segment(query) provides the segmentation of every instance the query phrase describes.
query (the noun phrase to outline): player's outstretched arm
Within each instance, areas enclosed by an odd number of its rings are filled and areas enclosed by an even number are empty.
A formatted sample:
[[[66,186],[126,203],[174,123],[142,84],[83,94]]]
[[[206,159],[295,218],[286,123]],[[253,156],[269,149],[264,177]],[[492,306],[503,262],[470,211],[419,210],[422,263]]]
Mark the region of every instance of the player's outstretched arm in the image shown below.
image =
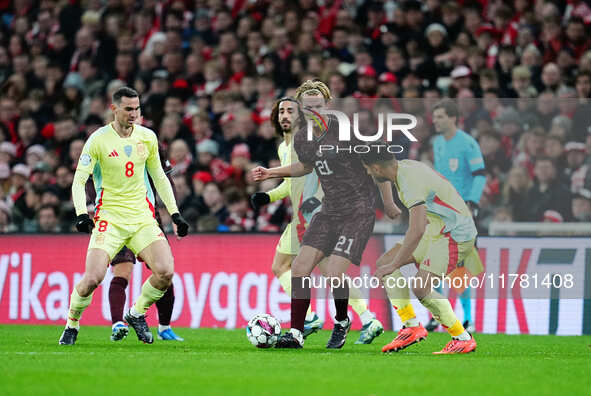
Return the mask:
[[[410,208],[409,213],[409,227],[405,235],[403,243],[396,256],[391,264],[379,267],[374,275],[379,279],[392,273],[399,268],[407,263],[407,258],[410,257],[416,248],[425,231],[427,224],[426,207],[423,203]]]
[[[313,166],[308,164],[303,163],[299,161],[289,165],[278,167],[268,169],[260,166],[255,168],[251,171],[253,176],[253,181],[259,182],[271,178],[298,177],[303,176],[312,172],[313,170]]]

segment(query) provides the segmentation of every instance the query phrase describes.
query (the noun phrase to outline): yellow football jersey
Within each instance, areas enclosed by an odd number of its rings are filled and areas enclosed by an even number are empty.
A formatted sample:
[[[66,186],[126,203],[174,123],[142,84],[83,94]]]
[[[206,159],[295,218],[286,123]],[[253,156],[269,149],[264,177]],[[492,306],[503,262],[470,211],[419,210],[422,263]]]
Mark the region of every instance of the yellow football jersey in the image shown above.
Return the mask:
[[[299,177],[285,178],[279,186],[268,192],[271,202],[279,200],[289,196],[291,201],[293,217],[291,222],[299,225],[302,221],[307,222],[311,219],[303,219],[299,212],[299,208],[303,201],[311,197],[315,197],[322,201],[323,193],[318,178],[314,170],[306,176]],[[293,146],[293,137],[289,145],[284,141],[278,146],[278,155],[282,166],[286,166],[299,161],[298,156]]]
[[[92,174],[97,196],[95,208],[95,220],[101,219],[120,224],[137,224],[153,218],[155,214],[154,194],[148,180],[148,173],[152,178],[157,192],[171,214],[178,212],[171,185],[162,168],[159,156],[157,137],[153,131],[140,125],[134,125],[130,136],[124,139],[113,128],[111,123],[94,132],[86,142],[79,160],[73,185],[73,197],[77,215],[86,213],[84,185],[89,175]]]
[[[450,232],[453,239],[458,242],[468,241],[474,239],[477,233],[473,219],[467,205],[450,182],[441,175],[423,163],[412,160],[400,160],[398,164],[398,168],[395,185],[402,203],[408,208],[421,204],[425,204],[427,209],[427,217],[431,225],[440,223],[441,227],[435,232],[442,233]]]

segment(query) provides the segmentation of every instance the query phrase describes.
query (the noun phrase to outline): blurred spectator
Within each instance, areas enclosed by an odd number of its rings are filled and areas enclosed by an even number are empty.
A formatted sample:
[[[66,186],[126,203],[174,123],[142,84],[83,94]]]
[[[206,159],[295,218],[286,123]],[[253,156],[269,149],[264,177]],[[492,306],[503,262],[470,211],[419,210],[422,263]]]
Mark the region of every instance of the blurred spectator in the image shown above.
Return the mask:
[[[10,191],[12,202],[16,201],[19,197],[25,190],[26,185],[29,178],[31,174],[31,170],[28,166],[21,164],[16,164],[12,169],[12,188]]]
[[[10,181],[11,171],[9,165],[5,163],[0,162],[0,201],[4,201],[9,196],[11,185],[11,179]]]
[[[1,143],[0,144],[0,163],[10,164],[13,163],[14,159],[16,158],[17,148],[13,143],[6,141]]]
[[[574,220],[580,222],[587,222],[591,221],[591,191],[584,189],[580,189],[574,196],[572,202],[572,212]]]
[[[478,142],[480,146],[487,170],[494,175],[499,176],[506,173],[511,165],[511,163],[504,150],[502,149],[500,136],[496,133],[491,131],[492,132],[484,132],[479,135]]]
[[[29,186],[21,193],[20,193],[14,202],[13,215],[14,216],[13,220],[21,232],[36,232],[38,227],[37,222],[37,212],[40,208],[41,204],[40,199],[40,194],[31,187]]]
[[[190,168],[193,163],[193,157],[190,152],[188,144],[183,139],[177,139],[172,142],[168,150],[168,156],[171,166],[173,166],[176,172],[184,175],[189,172]]]
[[[565,145],[566,165],[564,172],[570,182],[569,184],[571,192],[575,193],[584,188],[588,170],[588,165],[584,163],[587,153],[586,147],[583,143],[575,142],[570,142]]]
[[[561,137],[554,135],[548,135],[545,140],[544,155],[552,159],[557,167],[557,170],[561,175],[564,171],[565,166],[564,157],[564,151],[565,149],[563,141]]]
[[[10,207],[4,202],[0,200],[0,233],[6,233],[16,231],[16,227],[12,224],[12,215]]]
[[[526,221],[543,221],[543,213],[547,210],[554,210],[561,214],[563,219],[567,220],[571,218],[571,208],[569,204],[571,200],[570,191],[563,183],[560,176],[557,172],[556,165],[550,158],[544,157],[536,158],[534,169],[535,181],[533,187],[529,190],[526,201],[528,205],[526,217]]]
[[[228,210],[228,217],[226,220],[226,224],[229,228],[230,231],[239,232],[249,231],[253,230],[256,224],[254,217],[254,213],[250,207],[247,195],[244,192],[234,188],[229,188],[224,193],[226,203]]]
[[[510,169],[507,180],[503,189],[503,206],[510,208],[512,217],[516,221],[526,221],[527,208],[529,207],[528,196],[533,184],[527,171],[523,168],[515,166]]]
[[[207,207],[208,213],[216,217],[219,224],[225,224],[229,214],[224,202],[224,197],[223,197],[219,187],[214,183],[210,182],[205,185],[203,192],[203,199],[204,203]]]
[[[38,231],[44,233],[53,233],[60,232],[59,225],[59,216],[57,207],[51,204],[45,204],[40,206],[38,214],[38,221],[39,227]]]
[[[38,163],[42,161],[46,153],[45,149],[41,144],[36,144],[29,147],[26,151],[25,158],[26,158],[25,162],[27,166],[31,168],[35,168]],[[77,159],[80,154],[78,154]]]
[[[220,158],[217,158],[218,152],[218,144],[212,140],[206,139],[197,144],[197,151],[199,168],[206,171],[211,174],[216,183],[221,183],[226,181],[233,175],[233,170],[231,166]]]
[[[175,194],[179,210],[183,216],[189,223],[194,224],[200,213],[207,211],[202,206],[197,198],[191,189],[191,186],[188,184],[186,176],[181,174],[177,174],[173,176],[173,181],[175,190]]]

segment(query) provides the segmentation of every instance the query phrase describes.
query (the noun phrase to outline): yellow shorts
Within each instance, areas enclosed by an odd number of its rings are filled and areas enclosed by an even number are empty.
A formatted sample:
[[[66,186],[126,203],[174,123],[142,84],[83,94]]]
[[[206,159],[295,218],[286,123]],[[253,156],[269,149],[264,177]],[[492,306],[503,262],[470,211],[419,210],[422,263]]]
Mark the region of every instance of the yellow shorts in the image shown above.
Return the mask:
[[[470,254],[474,248],[475,239],[463,242],[457,242],[448,234],[441,234],[439,224],[429,224],[417,247],[412,254],[419,268],[441,276],[446,275],[455,270],[459,263],[462,263]]]
[[[104,220],[98,220],[93,229],[88,249],[95,248],[104,250],[108,254],[111,261],[125,244],[136,256],[141,251],[152,243],[158,240],[166,240],[162,230],[158,225],[154,218],[153,221],[132,225],[119,226]]]
[[[293,222],[288,224],[283,233],[277,246],[276,251],[283,254],[290,255],[298,255],[300,248],[300,243],[298,238],[296,225]]]

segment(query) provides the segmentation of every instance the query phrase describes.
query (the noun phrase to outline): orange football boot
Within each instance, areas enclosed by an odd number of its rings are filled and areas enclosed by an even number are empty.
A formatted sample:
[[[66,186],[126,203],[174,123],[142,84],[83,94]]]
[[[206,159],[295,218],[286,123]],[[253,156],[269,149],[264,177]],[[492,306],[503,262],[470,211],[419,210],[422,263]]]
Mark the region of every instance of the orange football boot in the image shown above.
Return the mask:
[[[397,337],[393,341],[386,345],[382,348],[382,352],[397,352],[411,345],[426,339],[428,333],[424,327],[420,323],[419,326],[411,327],[403,327],[398,333]]]
[[[464,340],[452,339],[442,350],[437,352],[433,352],[433,354],[450,354],[467,353],[472,352],[476,350],[477,344],[473,337],[469,340]]]

